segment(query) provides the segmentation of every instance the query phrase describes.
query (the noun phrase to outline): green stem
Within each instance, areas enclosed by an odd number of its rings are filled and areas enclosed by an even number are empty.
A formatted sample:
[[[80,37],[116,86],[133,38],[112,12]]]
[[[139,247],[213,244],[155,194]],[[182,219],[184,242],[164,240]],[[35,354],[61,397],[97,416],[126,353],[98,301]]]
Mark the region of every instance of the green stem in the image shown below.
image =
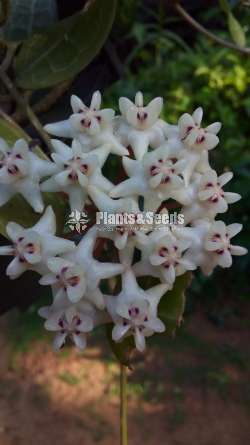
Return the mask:
[[[237,51],[247,55],[249,56],[250,54],[250,48],[248,47],[242,47],[231,42],[227,40],[221,38],[216,35],[208,30],[204,27],[191,16],[180,4],[178,0],[173,0],[173,4],[175,8],[179,15],[197,31],[203,34],[210,39],[215,42],[223,46]]]
[[[125,366],[121,364],[120,367],[120,445],[128,445],[127,420],[127,379],[126,366]]]
[[[39,120],[30,106],[22,95],[15,86],[8,76],[4,70],[0,66],[0,78],[5,86],[21,109],[23,109],[29,120],[33,126],[34,126],[38,133],[49,149],[52,152],[52,147],[50,139],[46,132],[44,130]]]

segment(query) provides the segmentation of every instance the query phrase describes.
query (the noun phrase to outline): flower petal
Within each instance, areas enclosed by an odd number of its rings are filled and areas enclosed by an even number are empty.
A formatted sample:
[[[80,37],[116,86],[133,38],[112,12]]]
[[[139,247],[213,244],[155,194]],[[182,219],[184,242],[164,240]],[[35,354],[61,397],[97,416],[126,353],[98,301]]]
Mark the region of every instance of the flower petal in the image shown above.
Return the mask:
[[[90,107],[91,110],[99,110],[101,106],[102,97],[100,91],[98,90],[94,92],[92,96]]]
[[[220,122],[215,122],[213,123],[208,126],[207,126],[205,130],[208,132],[212,133],[216,135],[220,130],[222,125]]]
[[[237,223],[233,223],[233,224],[228,225],[226,229],[230,239],[234,237],[236,235],[241,231],[243,227],[242,224]]]
[[[191,115],[187,113],[185,113],[179,118],[178,125],[180,129],[180,133],[181,139],[185,138],[187,135],[188,130],[189,128],[193,128],[195,125],[194,121]]]
[[[112,334],[112,339],[117,342],[117,341],[121,340],[122,337],[127,333],[130,328],[130,325],[127,323],[126,325],[122,324],[117,324],[113,327]]]
[[[231,172],[226,172],[218,177],[218,181],[221,187],[222,187],[227,183],[233,178],[233,173]]]
[[[231,253],[227,250],[226,250],[222,253],[224,254],[217,254],[217,259],[218,265],[219,265],[224,268],[228,268],[231,267],[232,263],[232,258]]]
[[[24,232],[24,228],[20,225],[14,222],[9,222],[6,227],[6,230],[7,234],[12,241],[15,242],[19,239],[18,238],[22,237]]]
[[[86,336],[83,334],[73,334],[73,339],[74,343],[80,350],[84,350],[85,349],[87,345]]]
[[[205,138],[205,140],[203,144],[201,144],[201,148],[206,148],[204,149],[210,150],[214,148],[218,145],[219,141],[219,138],[215,135],[212,133],[206,133]]]
[[[71,105],[73,112],[74,113],[78,113],[82,111],[86,108],[86,106],[83,102],[78,96],[74,95],[72,95],[71,98]]]
[[[248,253],[248,250],[245,248],[241,246],[232,246],[231,244],[230,248],[232,256],[233,255],[239,256],[244,255]]]
[[[193,119],[195,124],[198,126],[200,126],[202,119],[203,115],[203,111],[202,107],[199,107],[193,112],[192,117]]]
[[[62,333],[60,332],[54,337],[53,344],[53,349],[56,351],[60,350],[65,343],[66,338],[67,336],[67,332]]]
[[[138,328],[137,329],[136,327],[134,336],[136,348],[141,352],[144,352],[146,347],[146,344],[144,335],[140,332]]]
[[[227,192],[225,192],[224,195],[225,199],[227,202],[227,203],[231,204],[236,202],[240,200],[241,199],[241,195],[237,193]]]
[[[145,326],[155,332],[160,332],[158,333],[164,332],[166,328],[165,327],[164,323],[158,318],[151,318],[153,319],[149,319],[148,322],[145,323]]]
[[[14,251],[15,251],[13,246],[9,245],[10,246],[1,246],[0,249],[0,255],[4,255],[8,256],[10,255],[14,255]]]
[[[17,278],[24,273],[27,269],[27,264],[26,262],[22,262],[18,259],[20,258],[15,257],[8,266],[6,270],[6,274],[8,275],[10,279],[15,279]]]

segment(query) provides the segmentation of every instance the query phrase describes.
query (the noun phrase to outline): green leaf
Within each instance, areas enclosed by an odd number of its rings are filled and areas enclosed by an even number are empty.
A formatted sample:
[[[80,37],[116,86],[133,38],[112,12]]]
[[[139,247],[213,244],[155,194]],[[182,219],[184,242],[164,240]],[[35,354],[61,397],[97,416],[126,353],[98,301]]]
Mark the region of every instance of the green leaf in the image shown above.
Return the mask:
[[[105,41],[113,23],[116,5],[116,0],[92,0],[87,8],[67,19],[58,23],[45,32],[35,35],[31,38],[25,41],[16,59],[15,67],[17,79],[17,85],[25,89],[40,89],[50,87],[73,77],[81,71],[93,59],[100,49]]]
[[[6,118],[0,118],[0,137],[6,140],[6,141],[9,145],[13,145],[17,139],[23,138],[24,139],[28,142],[32,140],[31,139],[27,133],[12,120],[6,116]],[[35,147],[33,150],[36,154],[42,158],[47,159],[48,159],[44,152],[38,147]]]
[[[25,132],[16,124],[12,121],[2,118],[0,118],[0,137],[4,139],[5,139],[8,144],[13,144],[18,138],[22,138],[26,139],[27,136]]]
[[[159,305],[158,310],[158,314],[159,318],[163,321],[166,327],[166,334],[173,334],[178,326],[180,325],[185,307],[185,291],[189,285],[191,281],[191,273],[186,273],[176,279],[174,286],[172,290],[167,292],[162,298]]]
[[[0,233],[4,236],[6,236],[6,226],[9,221],[14,221],[26,227],[32,226],[34,224],[40,219],[41,215],[34,212],[33,210],[21,195],[15,195],[10,201],[0,208]],[[51,205],[56,215],[57,221],[57,232],[62,233],[64,226],[64,222],[66,210],[66,203],[59,194],[45,193],[43,194],[45,206]],[[29,141],[30,137],[16,124],[11,120],[0,118],[0,137],[6,140],[12,146],[16,140],[22,138]],[[48,158],[38,146],[33,151],[39,156],[46,159]]]
[[[132,351],[135,349],[133,336],[126,337],[122,342],[118,343],[114,342],[112,339],[112,333],[113,325],[114,324],[110,323],[106,325],[106,333],[109,344],[113,353],[117,359],[120,363],[126,366],[130,366],[130,360]]]
[[[231,36],[233,40],[237,45],[241,47],[245,47],[246,45],[246,40],[245,33],[241,25],[231,12],[229,12],[228,15],[228,26]]]
[[[10,6],[10,11],[8,19],[3,29],[3,37],[9,41],[20,41],[26,39],[34,32],[45,28],[54,23],[57,19],[57,5],[55,0],[12,0]]]

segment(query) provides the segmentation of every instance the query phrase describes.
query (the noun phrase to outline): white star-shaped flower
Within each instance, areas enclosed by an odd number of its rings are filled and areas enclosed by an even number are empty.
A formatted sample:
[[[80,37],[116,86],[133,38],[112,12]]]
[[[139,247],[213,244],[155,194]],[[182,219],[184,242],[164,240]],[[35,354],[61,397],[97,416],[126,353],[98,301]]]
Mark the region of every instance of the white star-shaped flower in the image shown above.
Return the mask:
[[[86,348],[86,333],[92,331],[94,327],[95,310],[88,302],[82,302],[77,305],[65,305],[60,308],[60,305],[48,307],[44,307],[39,310],[39,315],[46,319],[44,326],[46,330],[52,331],[57,333],[54,339],[53,344],[54,349],[58,350],[62,348],[68,336],[78,348],[82,350]]]
[[[195,150],[210,150],[214,148],[218,145],[219,141],[217,134],[221,128],[221,122],[216,122],[204,128],[201,127],[201,123],[203,115],[203,111],[201,107],[198,107],[192,115],[185,113],[180,117],[178,124],[179,127],[181,140],[189,147]]]
[[[9,222],[6,227],[7,234],[14,244],[0,247],[0,255],[4,255],[15,256],[7,268],[6,272],[10,279],[17,279],[22,273],[28,270],[32,270],[42,274],[46,273],[48,271],[47,262],[50,257],[58,255],[73,250],[75,246],[74,242],[55,236],[56,230],[56,222],[55,215],[50,205],[46,210],[44,214],[36,224],[32,227],[27,229],[14,222]]]
[[[205,275],[209,275],[213,272],[214,268],[218,265],[224,268],[229,268],[232,264],[232,255],[243,255],[247,253],[247,249],[239,246],[231,246],[231,238],[241,231],[242,225],[237,223],[226,226],[224,222],[220,221],[211,221],[204,219],[200,219],[194,222],[193,227],[187,227],[180,229],[181,236],[190,241],[190,246],[186,253],[186,258],[195,263],[198,268],[199,266]]]
[[[163,201],[172,197],[173,191],[181,189],[184,187],[184,182],[181,176],[186,163],[185,162],[174,157],[167,146],[163,146],[145,155],[141,161],[131,159],[127,157],[123,157],[123,166],[129,178],[111,189],[110,196],[114,198],[128,196],[132,195],[144,197],[144,210],[153,211],[157,209]]]
[[[131,270],[127,270],[122,277],[122,289],[118,296],[106,296],[108,311],[114,323],[112,334],[112,338],[116,342],[122,341],[123,338],[130,335],[134,335],[135,344],[137,349],[142,352],[145,350],[145,337],[151,336],[155,332],[165,332],[165,327],[163,323],[157,316],[157,308],[160,300],[167,290],[167,286],[163,284],[157,285],[145,291],[137,284],[135,277]]]
[[[141,246],[142,253],[142,257],[141,261],[135,264],[133,269],[137,277],[140,276],[149,274],[156,277],[160,278],[162,282],[166,282],[171,289],[175,281],[176,277],[182,275],[187,271],[196,269],[195,263],[187,257],[187,251],[191,244],[190,240],[183,238],[176,233],[176,237],[171,230],[167,228],[152,232],[148,236],[148,242],[145,246]]]
[[[57,192],[61,191],[65,193],[69,196],[69,201],[72,212],[74,210],[83,211],[88,195],[88,187],[92,185],[96,186],[107,192],[110,191],[113,185],[102,174],[101,169],[105,161],[107,153],[107,147],[105,146],[94,150],[90,153],[83,153],[79,141],[73,140],[71,148],[59,140],[52,140],[52,145],[56,152],[51,155],[57,167],[57,172],[50,178],[41,184],[41,190],[49,192]]]
[[[163,99],[160,97],[155,98],[145,107],[143,103],[143,96],[141,92],[138,92],[135,97],[135,103],[131,102],[128,98],[121,97],[119,101],[119,106],[122,117],[117,119],[117,133],[121,139],[123,145],[131,147],[136,159],[141,160],[146,152],[148,151],[149,146],[156,148],[160,146],[165,139],[164,132],[165,122],[159,118],[163,105]]]
[[[127,155],[128,153],[127,149],[121,144],[119,140],[114,134],[114,130],[113,128],[115,111],[111,109],[100,109],[101,105],[101,93],[97,90],[92,97],[90,107],[87,107],[80,98],[74,95],[71,96],[71,104],[73,113],[67,120],[52,124],[49,124],[44,127],[48,133],[59,137],[74,138],[79,140],[82,146],[83,151],[88,152],[105,144],[109,147],[109,153],[120,155]]]
[[[205,218],[214,219],[217,214],[226,212],[228,209],[228,204],[230,204],[238,201],[242,197],[237,193],[225,192],[223,188],[233,177],[233,172],[226,172],[218,177],[216,172],[211,169],[202,175],[198,174],[194,174],[191,179],[189,186],[179,190],[177,190],[173,193],[173,197],[179,202],[184,205],[181,212],[183,213],[186,224],[201,218]]]
[[[194,171],[204,173],[205,170],[209,168],[208,157],[208,151],[214,148],[219,142],[217,134],[220,130],[221,126],[221,122],[216,122],[205,128],[200,127],[203,114],[203,110],[199,106],[192,115],[186,113],[181,116],[178,123],[178,131],[168,126],[165,132],[169,145],[173,148],[175,146],[182,159],[186,159],[186,170],[182,173],[187,186]],[[182,145],[182,151],[181,148],[181,143]]]
[[[51,175],[55,172],[55,166],[49,161],[40,158],[29,150],[27,142],[22,139],[17,140],[11,149],[3,139],[0,139],[0,207],[6,203],[16,194],[21,194],[36,212],[41,213],[44,209],[44,205],[39,184],[41,178]]]
[[[73,262],[60,257],[49,258],[47,265],[48,264],[49,273],[45,275],[40,279],[39,283],[42,285],[50,285],[54,287],[55,294],[58,295],[59,292],[67,295],[68,299],[73,303],[79,302],[85,293],[87,285],[86,280],[86,272],[82,265],[77,264]]]
[[[220,221],[215,221],[210,227],[209,231],[205,240],[204,247],[206,251],[210,252],[213,260],[214,266],[218,265],[224,268],[229,268],[232,264],[232,254],[237,256],[247,254],[247,249],[243,247],[239,246],[235,246],[231,244],[231,238],[238,234],[242,229],[242,225],[237,223],[231,224],[226,226],[224,222]]]
[[[74,250],[63,256],[63,258],[52,258],[48,260],[49,273],[40,279],[40,284],[53,286],[53,292],[56,298],[61,298],[64,294],[72,302],[76,303],[82,299],[86,300],[90,302],[100,309],[105,307],[103,296],[98,286],[101,280],[113,277],[123,272],[124,266],[118,263],[107,263],[96,260],[93,256],[96,241],[99,234],[96,225],[86,233]]]

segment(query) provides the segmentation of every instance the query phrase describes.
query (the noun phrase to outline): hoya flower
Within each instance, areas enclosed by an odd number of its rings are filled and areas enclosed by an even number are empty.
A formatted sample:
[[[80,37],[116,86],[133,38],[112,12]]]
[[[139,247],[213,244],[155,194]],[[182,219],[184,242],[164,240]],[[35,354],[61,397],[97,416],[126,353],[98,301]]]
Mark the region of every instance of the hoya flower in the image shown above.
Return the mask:
[[[100,309],[103,309],[105,305],[102,293],[99,288],[100,280],[113,277],[123,272],[124,268],[123,264],[114,263],[100,262],[94,258],[94,250],[98,234],[97,227],[93,226],[86,234],[74,250],[64,255],[63,258],[50,258],[47,262],[49,270],[40,280],[40,284],[45,285],[51,285],[53,288],[53,292],[56,299],[60,299],[66,296],[69,301],[76,303],[81,300],[88,301]]]
[[[184,189],[184,182],[181,176],[186,164],[184,160],[179,160],[172,155],[167,146],[162,146],[144,156],[142,161],[134,160],[127,157],[123,157],[123,166],[129,178],[116,186],[110,191],[110,196],[114,198],[132,195],[144,197],[144,208],[147,210],[156,210],[164,200],[171,198],[175,190]]]
[[[82,350],[86,348],[86,333],[92,331],[94,326],[93,319],[87,305],[87,312],[86,309],[86,302],[85,307],[78,309],[77,306],[72,305],[55,311],[51,310],[48,308],[43,308],[39,312],[41,316],[45,316],[46,320],[44,325],[47,330],[56,332],[57,333],[54,339],[53,344],[54,350],[60,350],[65,343],[68,336],[78,348]]]
[[[204,128],[201,127],[201,123],[203,115],[203,109],[199,106],[192,115],[185,113],[180,117],[178,124],[179,127],[181,140],[189,147],[193,149],[202,150],[210,150],[214,148],[218,145],[219,141],[217,134],[221,128],[221,122],[216,122]]]
[[[66,294],[69,300],[73,303],[78,302],[83,296],[86,290],[87,283],[86,282],[86,273],[84,269],[81,265],[75,263],[59,257],[55,257],[48,260],[49,273],[45,275],[40,279],[39,283],[42,285],[49,285],[53,286],[58,296],[61,292]]]
[[[188,187],[175,191],[173,197],[178,201],[185,206],[182,210],[185,220],[185,224],[200,218],[206,218],[213,219],[219,213],[225,213],[228,209],[228,204],[230,204],[238,201],[242,197],[237,193],[225,192],[223,188],[233,177],[233,172],[226,172],[218,177],[216,172],[213,170],[208,170],[205,174],[201,175],[197,174],[193,175],[193,180]]]
[[[213,272],[214,268],[218,265],[224,268],[226,267],[230,267],[232,263],[232,255],[243,255],[247,253],[247,249],[239,246],[231,246],[231,238],[241,231],[242,225],[237,223],[226,226],[224,222],[220,221],[210,221],[206,219],[200,219],[192,223],[192,227],[188,227],[180,228],[177,234],[190,242],[190,246],[186,253],[186,257],[189,261],[193,261],[202,271],[205,275],[209,275]]]
[[[202,120],[203,112],[202,108],[198,107],[191,116],[187,112],[181,116],[178,123],[178,135],[176,139],[176,132],[169,127],[165,131],[168,140],[168,144],[172,147],[176,146],[179,153],[181,142],[182,144],[181,158],[186,160],[186,168],[183,174],[186,186],[188,185],[193,172],[198,171],[196,172],[204,173],[209,168],[208,157],[208,151],[214,148],[219,143],[219,139],[217,135],[221,127],[221,123],[216,122],[203,129],[200,125]]]
[[[97,186],[103,190],[108,192],[112,187],[112,183],[107,180],[102,174],[101,169],[105,161],[107,154],[107,147],[104,146],[89,153],[83,153],[81,145],[78,141],[73,140],[71,148],[59,140],[52,140],[52,145],[56,152],[51,155],[57,167],[57,171],[53,176],[42,183],[41,188],[42,191],[53,192],[57,192],[61,191],[65,193],[69,196],[69,201],[72,212],[74,210],[82,211],[84,207],[88,196],[88,189],[89,185],[93,185]]]
[[[107,309],[112,318],[114,325],[112,333],[112,337],[115,342],[123,341],[121,340],[127,336],[133,335],[134,337],[136,347],[139,351],[144,352],[146,346],[145,341],[145,337],[151,336],[155,332],[165,332],[165,327],[163,323],[157,316],[157,310],[158,304],[161,298],[167,290],[167,286],[162,284],[153,287],[145,291],[138,286],[134,274],[128,269],[122,276],[122,289],[118,296],[106,296],[107,302]]]
[[[232,255],[240,256],[247,253],[247,249],[243,247],[239,246],[235,246],[231,244],[231,238],[238,234],[242,229],[242,225],[237,223],[231,224],[226,226],[224,222],[220,221],[215,221],[210,227],[209,231],[205,240],[204,246],[205,250],[211,253],[212,259],[215,264],[220,266],[224,268],[229,268],[232,264]]]
[[[159,118],[163,105],[163,99],[160,97],[155,98],[145,107],[143,103],[143,96],[141,92],[137,92],[135,99],[135,103],[131,102],[128,98],[121,97],[119,101],[119,106],[122,117],[117,122],[117,133],[121,139],[123,145],[131,147],[136,158],[136,159],[141,160],[146,152],[148,151],[148,147],[157,148],[162,144],[165,138],[163,130],[166,124]]]
[[[7,143],[2,139],[0,139],[0,207],[6,203],[16,194],[21,194],[36,212],[41,213],[44,209],[44,205],[39,184],[41,178],[53,174],[55,170],[55,166],[50,162],[40,158],[29,150],[27,143],[23,138],[16,141],[13,147],[9,147]]]
[[[191,244],[190,240],[176,236],[169,230],[159,230],[148,235],[148,243],[141,248],[142,252],[142,260],[134,265],[134,271],[137,276],[145,275],[149,274],[160,278],[162,282],[167,283],[171,289],[175,281],[176,277],[182,275],[187,271],[196,269],[196,265],[191,259],[187,258],[186,252]]]
[[[113,124],[115,112],[111,109],[100,109],[101,105],[101,93],[97,91],[93,94],[90,106],[88,108],[81,99],[73,94],[71,97],[71,104],[73,113],[67,120],[52,124],[49,124],[44,127],[48,133],[59,137],[74,138],[80,141],[83,147],[84,151],[90,151],[105,144],[109,147],[109,152],[119,155],[124,155],[128,154],[127,149],[120,143],[118,138],[114,135]]]
[[[6,255],[13,256],[14,258],[7,268],[6,272],[10,279],[17,279],[22,273],[28,270],[32,270],[42,274],[48,271],[47,262],[50,257],[58,255],[73,250],[75,246],[74,242],[55,236],[56,230],[56,224],[55,215],[50,205],[46,210],[44,214],[36,224],[32,227],[27,229],[14,222],[9,222],[6,227],[7,234],[13,243],[12,245],[0,247],[0,255]]]

